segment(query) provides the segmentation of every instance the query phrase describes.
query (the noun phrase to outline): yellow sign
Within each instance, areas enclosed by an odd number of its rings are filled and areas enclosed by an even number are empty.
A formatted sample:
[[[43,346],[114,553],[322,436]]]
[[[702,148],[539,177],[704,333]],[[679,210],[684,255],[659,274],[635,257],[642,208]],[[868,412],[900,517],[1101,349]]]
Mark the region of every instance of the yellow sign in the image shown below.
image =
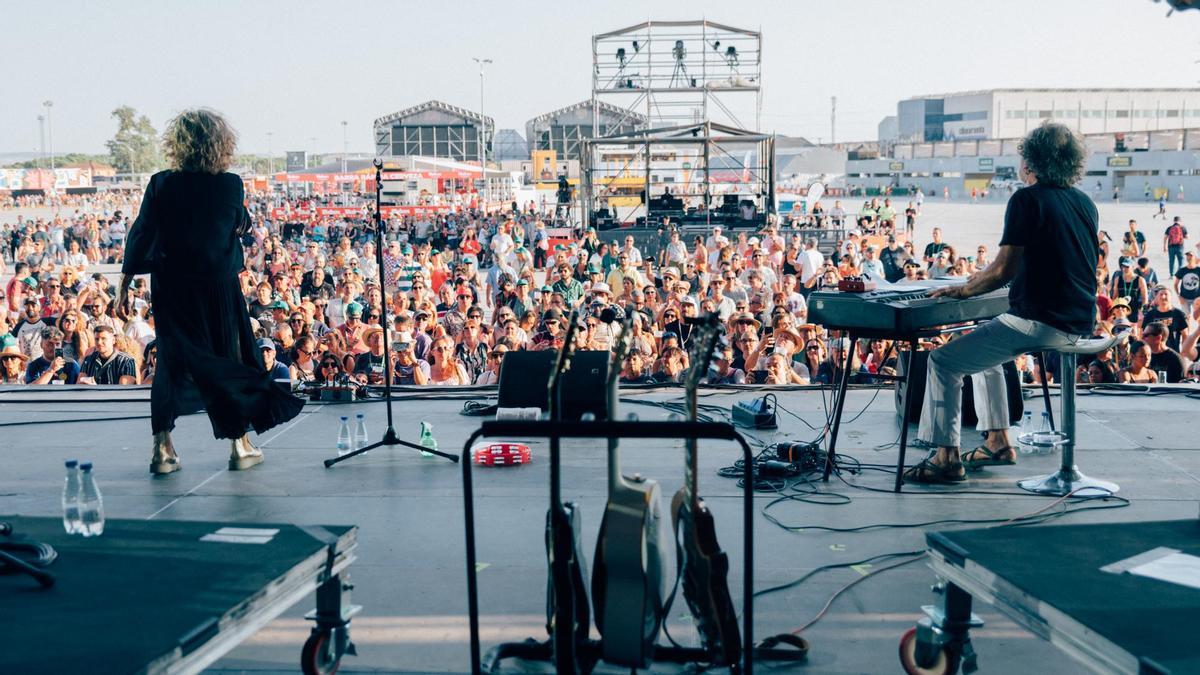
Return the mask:
[[[557,153],[553,150],[534,150],[531,155],[531,176],[535,182],[556,182],[558,177],[557,168]]]

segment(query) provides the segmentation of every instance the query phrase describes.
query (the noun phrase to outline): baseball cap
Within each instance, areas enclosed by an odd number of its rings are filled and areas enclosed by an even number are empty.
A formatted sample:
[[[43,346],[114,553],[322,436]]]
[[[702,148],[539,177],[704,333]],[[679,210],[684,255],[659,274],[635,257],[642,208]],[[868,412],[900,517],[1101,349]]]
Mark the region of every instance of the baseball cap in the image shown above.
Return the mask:
[[[276,348],[275,343],[269,338],[264,337],[257,340],[257,345],[259,349],[269,349],[275,352]]]
[[[1121,267],[1133,267],[1133,261],[1129,258],[1121,258],[1120,263],[1119,263]]]
[[[363,307],[360,303],[354,302],[350,302],[346,307],[346,314],[352,316],[361,316],[363,311]]]
[[[273,310],[279,309],[287,311],[290,307],[284,302],[280,300],[276,300],[269,305],[269,308]]]
[[[611,290],[607,283],[603,282],[598,282],[593,284],[591,288],[591,293],[600,293],[611,294]]]
[[[526,279],[522,278],[523,279],[519,279],[516,283],[517,286],[526,286],[528,285],[528,281]]]

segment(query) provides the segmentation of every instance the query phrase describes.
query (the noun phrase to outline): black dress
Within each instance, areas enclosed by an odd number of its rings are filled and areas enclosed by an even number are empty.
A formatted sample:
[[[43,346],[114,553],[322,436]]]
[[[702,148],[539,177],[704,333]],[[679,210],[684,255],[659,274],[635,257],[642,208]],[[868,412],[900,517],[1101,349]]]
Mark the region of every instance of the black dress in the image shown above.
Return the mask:
[[[259,434],[296,416],[305,403],[269,377],[256,344],[238,278],[245,263],[239,235],[249,227],[241,179],[236,175],[165,171],[153,175],[147,187],[138,218],[129,230],[122,272],[127,275],[150,273],[158,355],[151,395],[152,431],[156,433],[172,430],[177,416],[198,410],[202,402],[217,438],[239,438],[251,427]]]

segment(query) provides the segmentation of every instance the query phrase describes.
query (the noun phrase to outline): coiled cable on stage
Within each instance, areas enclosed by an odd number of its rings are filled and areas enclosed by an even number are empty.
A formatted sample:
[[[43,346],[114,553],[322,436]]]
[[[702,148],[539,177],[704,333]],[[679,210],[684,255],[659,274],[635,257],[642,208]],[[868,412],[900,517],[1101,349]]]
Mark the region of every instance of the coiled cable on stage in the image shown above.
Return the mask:
[[[0,522],[0,561],[0,575],[28,574],[38,581],[42,586],[48,588],[55,584],[55,576],[43,570],[57,559],[57,552],[48,544],[31,540],[13,539],[13,529],[10,523]]]

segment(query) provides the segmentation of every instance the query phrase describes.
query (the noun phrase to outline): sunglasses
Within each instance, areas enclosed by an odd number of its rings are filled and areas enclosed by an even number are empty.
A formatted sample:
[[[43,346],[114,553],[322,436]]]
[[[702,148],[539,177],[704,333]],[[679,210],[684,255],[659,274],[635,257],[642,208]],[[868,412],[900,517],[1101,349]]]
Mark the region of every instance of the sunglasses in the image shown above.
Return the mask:
[[[322,368],[334,368],[338,367],[338,363],[336,362],[326,362],[321,364]]]

